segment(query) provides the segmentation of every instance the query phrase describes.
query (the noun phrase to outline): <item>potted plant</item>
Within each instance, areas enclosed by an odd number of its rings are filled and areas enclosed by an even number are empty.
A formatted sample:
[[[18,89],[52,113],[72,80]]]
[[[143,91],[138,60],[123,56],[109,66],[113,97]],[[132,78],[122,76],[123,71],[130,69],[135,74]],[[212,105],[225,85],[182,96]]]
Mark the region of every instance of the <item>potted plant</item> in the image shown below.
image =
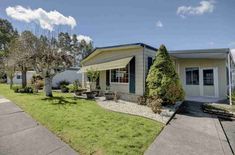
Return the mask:
[[[90,99],[94,99],[95,97],[95,93],[93,92],[86,92],[87,98]]]
[[[114,92],[111,91],[109,86],[106,86],[105,99],[108,100],[113,100],[114,98],[114,94],[115,96]]]
[[[91,69],[89,70],[87,70],[88,85],[90,90],[89,91],[95,90],[96,88],[96,82],[99,77],[99,71]]]
[[[76,95],[81,96],[79,95],[83,95],[82,94],[85,89],[83,89],[78,85],[80,85],[78,80],[75,80],[73,83],[73,91],[75,94]]]

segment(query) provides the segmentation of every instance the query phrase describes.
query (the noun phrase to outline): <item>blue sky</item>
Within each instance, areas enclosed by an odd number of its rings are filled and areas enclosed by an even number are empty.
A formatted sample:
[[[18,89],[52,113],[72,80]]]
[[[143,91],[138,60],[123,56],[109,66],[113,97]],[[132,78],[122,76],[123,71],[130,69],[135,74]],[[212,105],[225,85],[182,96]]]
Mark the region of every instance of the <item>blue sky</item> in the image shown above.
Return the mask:
[[[12,22],[14,27],[21,31],[25,29],[31,29],[35,25],[17,20],[6,14],[6,8],[19,5],[27,9],[34,10],[40,8],[47,12],[55,10],[67,18],[69,16],[73,17],[76,22],[76,26],[70,31],[70,26],[54,26],[54,29],[63,28],[63,30],[68,30],[72,33],[80,34],[91,37],[95,46],[103,46],[140,42],[148,44],[155,47],[159,47],[160,44],[165,44],[170,50],[189,49],[214,48],[222,48],[226,47],[235,48],[235,0],[165,0],[100,0],[96,1],[86,0],[30,0],[0,0],[0,18],[5,18]]]

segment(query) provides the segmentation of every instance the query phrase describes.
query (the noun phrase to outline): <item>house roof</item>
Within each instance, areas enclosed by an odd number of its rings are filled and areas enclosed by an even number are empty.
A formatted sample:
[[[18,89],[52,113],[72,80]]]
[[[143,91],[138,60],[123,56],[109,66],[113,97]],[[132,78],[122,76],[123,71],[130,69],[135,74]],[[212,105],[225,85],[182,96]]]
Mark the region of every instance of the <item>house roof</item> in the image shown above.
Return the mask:
[[[109,50],[119,48],[129,48],[138,46],[145,47],[152,50],[157,51],[157,48],[155,48],[149,45],[142,43],[132,43],[130,44],[123,44],[111,46],[99,47],[97,47],[88,55],[80,62],[82,62],[90,56],[94,54],[96,51],[101,50]]]
[[[228,48],[219,48],[215,49],[201,49],[183,50],[170,50],[169,53],[172,56],[176,58],[198,58],[215,59],[223,59],[227,58],[227,54],[229,54],[231,55],[230,49]],[[145,47],[152,50],[157,51],[158,49],[146,44],[142,43],[133,43],[129,44],[125,44],[110,46],[101,47],[97,47],[88,55],[80,62],[83,62],[89,57],[97,55],[94,53],[100,52],[105,50],[120,49],[133,48],[137,46]]]

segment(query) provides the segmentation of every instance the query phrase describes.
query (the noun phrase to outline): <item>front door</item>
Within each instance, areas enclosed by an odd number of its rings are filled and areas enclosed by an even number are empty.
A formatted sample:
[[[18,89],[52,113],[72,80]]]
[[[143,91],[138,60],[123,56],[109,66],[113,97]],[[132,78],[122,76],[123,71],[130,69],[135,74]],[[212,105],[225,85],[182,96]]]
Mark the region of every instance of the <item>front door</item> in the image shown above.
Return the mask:
[[[216,97],[220,96],[218,94],[218,73],[217,68],[202,68],[201,70],[200,87],[201,91],[201,95],[207,97]]]

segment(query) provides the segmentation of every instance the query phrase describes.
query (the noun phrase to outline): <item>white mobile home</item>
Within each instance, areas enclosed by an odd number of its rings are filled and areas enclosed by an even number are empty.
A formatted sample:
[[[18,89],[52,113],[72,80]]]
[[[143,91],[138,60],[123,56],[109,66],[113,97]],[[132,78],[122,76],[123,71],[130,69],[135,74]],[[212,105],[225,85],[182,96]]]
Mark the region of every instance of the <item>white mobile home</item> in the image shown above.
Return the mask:
[[[99,84],[101,90],[105,91],[108,86],[111,90],[119,93],[121,98],[127,100],[136,101],[138,96],[144,95],[145,91],[145,82],[148,71],[156,55],[157,49],[148,45],[141,43],[136,43],[134,44],[129,44],[97,48],[81,62],[82,66],[81,70],[83,73],[82,82],[84,87],[87,80],[86,71],[91,68],[100,71]],[[179,74],[182,83],[187,97],[208,97],[216,99],[226,99],[232,88],[232,70],[234,63],[231,58],[230,49],[206,49],[204,50],[195,50],[173,51],[169,52],[174,62],[175,62],[176,70]]]

